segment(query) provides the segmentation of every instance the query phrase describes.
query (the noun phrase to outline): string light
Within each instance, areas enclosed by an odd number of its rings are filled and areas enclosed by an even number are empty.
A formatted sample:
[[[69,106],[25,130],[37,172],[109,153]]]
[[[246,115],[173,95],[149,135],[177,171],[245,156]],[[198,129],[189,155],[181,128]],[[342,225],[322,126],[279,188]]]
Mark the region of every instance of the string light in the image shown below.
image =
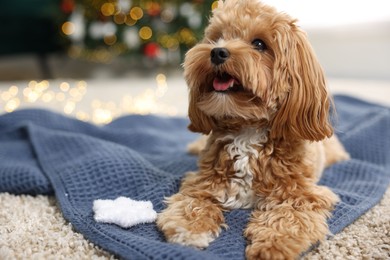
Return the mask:
[[[218,7],[218,1],[214,1],[211,6],[212,11],[213,10]]]
[[[114,18],[114,22],[119,25],[125,23],[127,18],[127,16],[123,13],[119,13],[115,15]]]
[[[70,114],[74,111],[76,104],[75,106],[75,102],[71,101],[67,101],[64,107],[64,113],[66,114]]]
[[[108,36],[104,36],[104,42],[108,45],[114,45],[116,43],[117,39],[118,38],[114,35],[106,35]]]
[[[134,20],[136,21],[141,19],[143,16],[143,10],[139,7],[135,6],[137,7],[133,7],[130,11],[130,17]]]
[[[147,40],[151,38],[153,33],[152,34],[152,29],[150,27],[146,26],[142,27],[139,31],[139,35],[141,39],[146,40]]]
[[[70,82],[64,81],[53,84],[48,81],[29,81],[25,87],[20,87],[13,85],[6,90],[0,93],[1,102],[0,111],[7,112],[11,112],[23,107],[31,107],[31,103],[39,106],[41,104],[46,107],[53,107],[67,115],[72,116],[80,120],[90,122],[97,124],[105,124],[109,123],[115,118],[125,114],[148,114],[152,113],[159,114],[164,114],[172,116],[177,115],[177,108],[161,101],[169,89],[166,75],[160,73],[155,76],[156,88],[148,88],[138,95],[134,96],[128,95],[124,95],[120,100],[112,101],[114,100],[105,101],[98,99],[92,99],[88,109],[88,104],[83,106],[84,110],[79,107],[80,102],[86,102],[84,99],[88,91],[88,85],[86,81],[80,81]]]
[[[104,3],[101,7],[101,13],[105,16],[110,16],[114,14],[115,12],[115,5],[112,3]]]
[[[60,84],[60,88],[63,92],[67,92],[68,91],[70,87],[69,83],[65,82],[63,82]]]
[[[75,31],[75,25],[71,22],[68,21],[68,22],[63,23],[62,28],[61,26],[62,32],[66,35],[72,35]]]
[[[130,15],[129,15],[127,16],[126,17],[125,24],[129,26],[132,26],[136,24],[137,20],[132,19]]]

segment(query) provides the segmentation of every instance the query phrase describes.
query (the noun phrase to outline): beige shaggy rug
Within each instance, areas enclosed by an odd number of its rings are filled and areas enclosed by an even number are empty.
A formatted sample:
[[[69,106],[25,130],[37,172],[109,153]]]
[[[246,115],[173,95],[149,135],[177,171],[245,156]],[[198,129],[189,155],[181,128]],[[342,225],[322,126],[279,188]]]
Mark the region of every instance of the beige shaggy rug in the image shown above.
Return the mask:
[[[116,259],[115,257],[97,247],[83,238],[83,236],[72,229],[72,225],[64,220],[54,198],[40,195],[35,197],[26,195],[17,196],[4,193],[0,193],[0,260],[15,259]],[[303,258],[307,260],[318,259],[390,259],[390,187],[381,202],[370,210],[342,232],[324,242]]]

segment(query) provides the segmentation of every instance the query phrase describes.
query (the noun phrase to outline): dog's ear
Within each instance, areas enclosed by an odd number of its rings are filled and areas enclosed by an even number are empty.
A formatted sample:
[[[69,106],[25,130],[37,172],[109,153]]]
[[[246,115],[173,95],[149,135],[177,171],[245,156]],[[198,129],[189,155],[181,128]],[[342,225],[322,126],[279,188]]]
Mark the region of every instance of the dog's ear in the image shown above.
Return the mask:
[[[203,86],[200,80],[204,75],[204,67],[203,63],[198,62],[203,59],[203,55],[209,55],[210,51],[209,47],[205,48],[199,47],[204,45],[198,44],[186,53],[183,65],[184,71],[184,77],[186,82],[188,86],[189,94],[189,101],[188,114],[190,121],[189,130],[205,134],[209,134],[215,126],[214,121],[207,115],[202,111],[199,108],[198,102],[200,101]]]
[[[273,79],[274,83],[273,93],[280,99],[281,105],[272,121],[271,132],[271,138],[297,139],[303,139],[313,141],[318,141],[323,139],[332,135],[333,131],[332,127],[329,121],[329,111],[332,101],[328,94],[324,75],[323,71],[308,41],[305,33],[292,23],[289,29],[283,28],[279,32],[275,34],[275,39],[278,43],[278,47],[274,50],[275,54],[274,73]],[[287,92],[287,95],[281,94]]]
[[[209,134],[213,128],[214,124],[211,118],[204,113],[204,112],[199,109],[197,104],[199,97],[199,88],[194,88],[193,86],[191,89],[190,87],[189,99],[189,103],[188,114],[191,122],[189,126],[188,125],[188,129],[194,132],[197,132],[205,134]]]

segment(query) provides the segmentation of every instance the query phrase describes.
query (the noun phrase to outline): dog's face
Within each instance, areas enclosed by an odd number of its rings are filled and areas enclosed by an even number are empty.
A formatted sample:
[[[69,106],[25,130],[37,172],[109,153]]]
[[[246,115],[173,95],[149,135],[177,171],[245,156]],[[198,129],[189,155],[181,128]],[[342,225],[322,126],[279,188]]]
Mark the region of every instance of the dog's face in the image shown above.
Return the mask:
[[[231,122],[242,125],[266,124],[270,131],[271,138],[281,139],[298,138],[310,140],[320,140],[332,134],[332,129],[328,121],[329,100],[325,85],[324,75],[307,40],[305,35],[295,24],[295,20],[285,14],[279,13],[273,8],[265,5],[256,0],[226,0],[225,2],[219,1],[218,6],[214,11],[209,24],[205,31],[204,40],[187,52],[184,64],[184,73],[190,92],[189,116],[191,121],[190,130],[207,134],[211,131],[219,128],[222,122],[225,127]]]

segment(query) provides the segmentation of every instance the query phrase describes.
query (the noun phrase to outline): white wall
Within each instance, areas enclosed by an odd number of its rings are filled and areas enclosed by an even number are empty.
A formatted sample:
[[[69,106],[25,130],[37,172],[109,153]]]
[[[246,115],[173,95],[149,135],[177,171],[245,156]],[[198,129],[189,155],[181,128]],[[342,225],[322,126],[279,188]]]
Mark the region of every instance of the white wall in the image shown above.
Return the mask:
[[[390,79],[390,9],[388,0],[289,0],[262,0],[265,2],[276,7],[278,10],[286,12],[299,20],[298,23],[307,33],[320,61],[328,75],[332,77],[345,77],[379,79]]]

